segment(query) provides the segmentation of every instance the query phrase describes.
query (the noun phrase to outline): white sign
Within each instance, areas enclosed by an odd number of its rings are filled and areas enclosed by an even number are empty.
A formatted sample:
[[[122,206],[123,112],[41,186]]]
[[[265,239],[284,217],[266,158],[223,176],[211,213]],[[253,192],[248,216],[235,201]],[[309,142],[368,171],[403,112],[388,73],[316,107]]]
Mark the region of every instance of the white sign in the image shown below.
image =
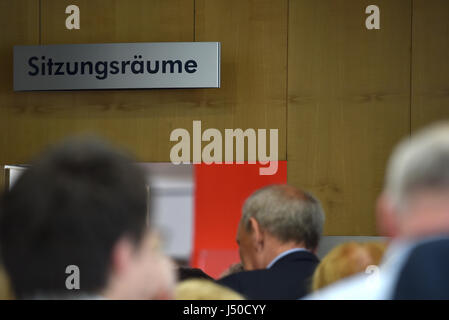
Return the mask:
[[[220,88],[220,42],[167,42],[165,43],[130,43],[108,44],[80,44],[33,46],[14,46],[14,91],[53,90],[126,89],[167,88]]]

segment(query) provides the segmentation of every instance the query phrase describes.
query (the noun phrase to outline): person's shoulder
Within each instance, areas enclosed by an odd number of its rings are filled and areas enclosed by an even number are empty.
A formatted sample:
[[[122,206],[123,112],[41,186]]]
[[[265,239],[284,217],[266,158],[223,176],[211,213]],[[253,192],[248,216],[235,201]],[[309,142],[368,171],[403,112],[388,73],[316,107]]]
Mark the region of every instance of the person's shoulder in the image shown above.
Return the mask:
[[[272,274],[276,274],[277,277],[285,277],[302,278],[305,276],[309,277],[311,273],[313,273],[316,267],[319,263],[319,259],[312,253],[307,251],[300,251],[291,253],[283,257],[278,260],[268,269]]]
[[[261,269],[259,270],[243,271],[232,274],[218,280],[217,282],[221,284],[226,284],[239,282],[252,281],[260,279],[267,275],[269,271],[269,269]]]
[[[281,257],[276,259],[274,263],[272,262],[270,269],[276,269],[281,267],[283,268],[288,267],[292,267],[294,268],[311,266],[314,267],[319,263],[319,258],[313,253],[305,250],[303,251],[298,251],[287,254]]]
[[[380,293],[380,285],[379,281],[373,281],[367,274],[361,273],[348,278],[347,278],[309,295],[303,298],[305,300],[376,300],[381,299]]]

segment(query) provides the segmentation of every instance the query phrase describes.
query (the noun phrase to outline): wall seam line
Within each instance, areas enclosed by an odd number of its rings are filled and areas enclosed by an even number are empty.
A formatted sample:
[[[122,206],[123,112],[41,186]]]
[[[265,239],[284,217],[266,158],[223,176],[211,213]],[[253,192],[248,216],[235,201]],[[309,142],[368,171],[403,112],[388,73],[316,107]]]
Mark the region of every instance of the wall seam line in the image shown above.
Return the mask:
[[[411,0],[411,7],[410,26],[411,30],[410,37],[410,81],[409,85],[410,97],[409,126],[410,136],[412,133],[412,117],[413,97],[413,46],[413,18],[414,0]]]
[[[196,0],[193,0],[193,40],[195,43],[196,39]]]
[[[289,76],[288,78],[289,72],[289,20],[290,4],[290,0],[287,0],[287,15],[286,24],[287,22],[286,31],[287,35],[286,46],[286,105],[285,126],[286,130],[285,135],[286,135],[285,140],[285,158],[287,162],[287,169],[288,167],[288,128],[288,122],[289,100]],[[287,172],[287,183],[288,181],[288,170]]]
[[[42,7],[42,0],[39,0],[38,14],[39,14],[39,45],[42,45]]]

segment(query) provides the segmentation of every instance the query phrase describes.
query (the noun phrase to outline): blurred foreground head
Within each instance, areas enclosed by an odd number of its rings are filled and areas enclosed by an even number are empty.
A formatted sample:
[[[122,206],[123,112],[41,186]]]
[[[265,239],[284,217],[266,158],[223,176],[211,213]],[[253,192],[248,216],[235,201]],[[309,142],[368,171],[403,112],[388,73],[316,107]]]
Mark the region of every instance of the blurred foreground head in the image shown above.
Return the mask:
[[[17,298],[77,298],[148,299],[160,297],[165,291],[172,278],[170,265],[155,249],[155,240],[148,224],[147,200],[148,196],[143,173],[134,165],[129,157],[96,139],[74,139],[59,145],[40,156],[2,198],[0,206],[0,248],[3,262]]]
[[[365,272],[369,266],[375,266],[380,264],[384,252],[386,248],[386,243],[378,242],[368,242],[364,243],[348,242],[339,245],[332,249],[322,260],[315,271],[313,277],[312,286],[312,290],[315,291],[325,287],[342,279],[361,272]]]
[[[237,241],[239,245],[240,257],[245,270],[265,269],[279,254],[294,248],[304,248],[311,251],[316,251],[322,232],[325,217],[320,202],[310,194],[288,185],[271,185],[256,191],[245,201],[237,234]]]
[[[419,132],[406,139],[396,147],[390,159],[387,170],[385,189],[378,202],[378,219],[380,230],[383,234],[394,237],[409,238],[418,238],[436,235],[449,232],[449,122],[437,124]]]

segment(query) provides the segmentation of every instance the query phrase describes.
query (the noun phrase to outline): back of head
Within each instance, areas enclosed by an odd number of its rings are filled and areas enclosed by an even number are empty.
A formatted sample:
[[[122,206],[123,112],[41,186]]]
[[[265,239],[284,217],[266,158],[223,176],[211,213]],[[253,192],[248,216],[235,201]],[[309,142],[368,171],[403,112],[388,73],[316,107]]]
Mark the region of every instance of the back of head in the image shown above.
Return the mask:
[[[400,238],[409,240],[432,236],[449,232],[449,122],[433,125],[414,134],[400,143],[393,153],[388,164],[385,187],[377,205],[378,225],[382,234],[395,238]]]
[[[413,196],[422,191],[449,191],[449,122],[434,125],[421,131],[399,144],[390,159],[387,170],[385,191],[397,211],[404,211],[409,201]]]
[[[241,222],[242,227],[248,228],[249,219],[253,218],[258,221],[261,227],[266,230],[280,241],[285,243],[287,242],[304,243],[305,247],[309,249],[315,249],[318,245],[322,233],[324,221],[324,213],[318,200],[308,193],[287,185],[271,185],[258,190],[251,195],[246,201],[243,207],[243,212]]]
[[[175,296],[177,300],[244,300],[243,296],[242,296],[233,290],[215,283],[213,281],[201,279],[193,279],[189,280],[186,280],[178,284],[178,285],[175,291]]]
[[[0,234],[0,248],[4,264],[10,278],[13,289],[18,297],[31,297],[37,295],[50,295],[67,294],[66,281],[66,268],[72,264],[79,268],[81,279],[80,292],[92,294],[98,293],[106,285],[111,257],[111,251],[120,237],[126,236],[137,244],[141,239],[146,228],[147,204],[147,196],[143,174],[133,165],[128,157],[116,151],[100,141],[79,139],[66,142],[48,151],[33,164],[1,199]]]
[[[312,290],[315,291],[320,289],[349,276],[365,271],[369,265],[379,265],[386,247],[386,243],[374,242],[363,243],[349,242],[337,246],[328,253],[319,264],[314,273],[312,283]]]

